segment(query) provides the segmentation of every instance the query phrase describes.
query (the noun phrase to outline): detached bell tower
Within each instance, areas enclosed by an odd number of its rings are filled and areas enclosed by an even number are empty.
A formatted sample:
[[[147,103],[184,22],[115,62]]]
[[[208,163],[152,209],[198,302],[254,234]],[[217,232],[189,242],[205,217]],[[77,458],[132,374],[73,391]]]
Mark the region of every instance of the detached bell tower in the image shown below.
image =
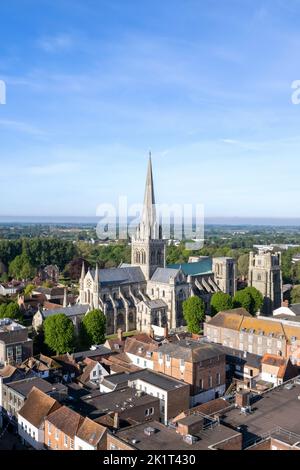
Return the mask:
[[[136,234],[132,239],[131,265],[140,266],[147,280],[151,279],[154,272],[158,267],[165,267],[165,242],[162,238],[162,229],[158,222],[157,223],[154,190],[152,169],[151,153],[150,152],[149,157],[145,191],[143,209],[141,220],[137,228]]]

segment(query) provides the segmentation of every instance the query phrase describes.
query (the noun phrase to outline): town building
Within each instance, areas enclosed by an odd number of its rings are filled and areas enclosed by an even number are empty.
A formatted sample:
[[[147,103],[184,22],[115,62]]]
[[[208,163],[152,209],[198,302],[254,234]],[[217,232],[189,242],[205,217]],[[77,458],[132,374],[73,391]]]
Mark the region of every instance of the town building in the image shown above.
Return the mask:
[[[32,340],[28,336],[28,332],[27,328],[12,320],[3,318],[5,319],[0,319],[0,364],[4,365],[9,364],[13,365],[16,364],[20,364],[28,357],[32,356],[33,344]]]
[[[51,413],[58,409],[61,405],[54,399],[35,387],[33,387],[28,396],[23,406],[19,411],[18,416],[18,433],[23,443],[37,450],[40,450],[44,448],[44,440],[45,418]]]
[[[220,312],[210,320],[204,324],[204,334],[209,341],[231,347],[232,348],[262,356],[267,353],[292,359],[291,360],[294,365],[300,365],[300,316],[282,315],[278,315],[273,317],[265,316],[252,317],[245,309],[235,309],[225,312]]]
[[[226,383],[225,354],[215,345],[200,341],[193,340],[188,338],[174,343],[163,344],[158,350],[153,352],[154,371],[162,373],[184,382],[190,385],[190,402],[191,406],[209,401],[223,395],[225,391]]]
[[[161,423],[155,421],[139,424],[120,430],[113,434],[108,434],[107,441],[107,450],[136,450],[167,451],[171,450],[184,451],[211,450],[240,450],[242,446],[242,434],[238,432],[220,424],[218,420],[214,420],[204,415],[189,416],[177,422],[177,427],[172,428],[165,426]]]

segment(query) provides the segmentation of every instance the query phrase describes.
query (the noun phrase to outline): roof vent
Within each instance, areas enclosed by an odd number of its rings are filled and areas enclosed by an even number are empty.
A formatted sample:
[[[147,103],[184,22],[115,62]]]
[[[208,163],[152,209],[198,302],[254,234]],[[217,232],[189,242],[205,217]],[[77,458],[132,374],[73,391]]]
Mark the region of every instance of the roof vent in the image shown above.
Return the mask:
[[[189,434],[188,434],[184,436],[183,437],[183,441],[188,444],[191,445],[193,445],[196,441],[197,443],[198,438],[195,436],[193,436]]]
[[[155,428],[148,426],[150,427],[146,427],[144,430],[144,434],[148,436],[150,436],[154,434],[155,434],[156,430]]]

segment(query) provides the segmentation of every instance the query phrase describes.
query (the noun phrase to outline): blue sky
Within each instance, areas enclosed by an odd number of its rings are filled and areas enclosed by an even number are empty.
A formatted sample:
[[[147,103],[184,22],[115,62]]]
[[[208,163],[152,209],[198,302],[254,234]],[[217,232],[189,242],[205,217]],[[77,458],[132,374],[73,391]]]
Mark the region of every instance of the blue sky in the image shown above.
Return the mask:
[[[59,0],[12,0],[1,3],[0,32],[0,78],[7,84],[7,104],[0,107],[0,215],[95,215],[97,204],[117,201],[118,195],[127,195],[130,202],[140,202],[143,195],[148,150],[152,150],[154,175],[158,203],[204,203],[206,216],[241,216],[298,217],[300,194],[299,176],[300,162],[300,105],[293,105],[291,83],[300,78],[299,48],[300,44],[300,0]]]

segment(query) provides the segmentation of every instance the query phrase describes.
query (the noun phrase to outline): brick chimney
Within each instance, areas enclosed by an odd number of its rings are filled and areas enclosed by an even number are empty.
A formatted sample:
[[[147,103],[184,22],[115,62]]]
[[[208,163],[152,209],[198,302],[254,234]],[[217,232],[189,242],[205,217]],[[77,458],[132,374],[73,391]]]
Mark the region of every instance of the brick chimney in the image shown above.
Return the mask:
[[[115,429],[119,429],[119,413],[117,412],[114,413],[113,422],[113,426]]]
[[[123,332],[121,328],[120,327],[117,331],[117,337],[119,341],[122,341],[123,339]]]
[[[250,395],[249,391],[245,390],[240,390],[236,392],[235,403],[237,407],[241,408],[245,408],[245,407],[250,405]]]

